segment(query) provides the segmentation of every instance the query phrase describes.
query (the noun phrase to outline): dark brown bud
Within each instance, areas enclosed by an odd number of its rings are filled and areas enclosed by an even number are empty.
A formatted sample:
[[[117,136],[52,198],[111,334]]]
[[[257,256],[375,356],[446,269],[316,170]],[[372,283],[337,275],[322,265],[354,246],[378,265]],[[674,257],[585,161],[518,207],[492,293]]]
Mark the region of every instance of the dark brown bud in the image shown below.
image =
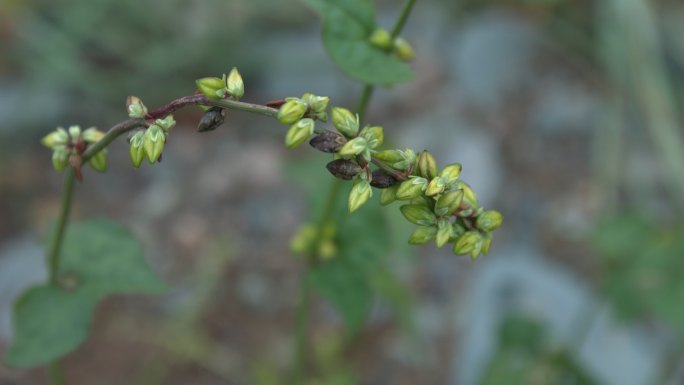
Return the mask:
[[[336,177],[341,179],[350,180],[357,176],[363,169],[355,162],[350,160],[340,159],[329,162],[326,167],[332,175]]]
[[[398,181],[391,175],[382,170],[375,170],[372,174],[372,179],[370,183],[373,187],[381,189],[388,188],[396,184]]]
[[[221,108],[217,107],[213,107],[206,111],[202,116],[198,125],[198,132],[202,132],[213,131],[218,127],[224,122],[225,114],[225,110]]]
[[[338,151],[346,141],[343,136],[335,132],[327,131],[316,136],[311,139],[310,144],[313,147],[323,152],[330,153],[334,153]]]

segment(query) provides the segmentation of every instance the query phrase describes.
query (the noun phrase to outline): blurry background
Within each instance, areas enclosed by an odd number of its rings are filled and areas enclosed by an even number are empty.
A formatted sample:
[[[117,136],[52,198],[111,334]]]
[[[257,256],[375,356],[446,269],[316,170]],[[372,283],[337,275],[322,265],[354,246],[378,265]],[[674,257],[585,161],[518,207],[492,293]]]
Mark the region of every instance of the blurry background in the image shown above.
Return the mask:
[[[315,302],[312,334],[315,350],[313,384],[614,384],[684,384],[684,350],[684,232],[681,215],[684,208],[684,4],[675,0],[465,0],[419,1],[402,35],[416,47],[415,81],[375,93],[367,120],[383,126],[396,145],[432,150],[442,165],[457,161],[464,165],[463,179],[472,185],[484,206],[502,211],[506,224],[497,231],[491,253],[475,263],[431,246],[416,248],[403,245],[412,228],[393,225],[386,247],[391,271],[399,280],[386,285],[383,299],[375,301],[367,326],[354,338],[346,338],[339,318],[325,301]],[[73,384],[279,384],[291,362],[293,318],[302,263],[289,253],[289,239],[309,216],[310,201],[325,193],[332,178],[323,167],[328,158],[306,148],[285,151],[283,126],[269,119],[231,111],[221,129],[201,136],[194,131],[199,111],[180,111],[161,164],[132,169],[123,139],[111,146],[107,176],[89,171],[77,189],[73,219],[107,215],[128,226],[143,243],[149,261],[171,288],[162,296],[116,296],[99,305],[90,341],[65,360],[67,376]],[[124,97],[137,94],[151,108],[194,91],[194,79],[240,68],[246,83],[245,100],[259,102],[310,92],[331,96],[335,104],[353,106],[362,86],[344,77],[326,55],[320,40],[320,21],[296,0],[185,1],[181,0],[2,0],[0,10],[0,355],[11,340],[10,305],[21,289],[45,279],[43,243],[58,207],[61,176],[51,171],[49,151],[39,145],[39,138],[56,127],[77,124],[105,129],[125,117]],[[0,365],[0,384],[44,384],[44,372],[16,370]],[[378,2],[378,23],[389,29],[402,2],[385,0]],[[395,205],[383,211],[391,224],[399,211]]]

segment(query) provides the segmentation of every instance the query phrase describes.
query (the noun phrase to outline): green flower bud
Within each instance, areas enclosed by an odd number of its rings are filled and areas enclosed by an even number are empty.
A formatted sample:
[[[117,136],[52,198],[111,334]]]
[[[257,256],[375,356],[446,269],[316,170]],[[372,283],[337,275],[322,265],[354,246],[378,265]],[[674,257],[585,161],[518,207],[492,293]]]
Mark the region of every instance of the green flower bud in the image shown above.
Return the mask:
[[[433,196],[439,194],[443,192],[445,188],[445,184],[443,178],[439,177],[435,177],[428,184],[425,192],[427,196]]]
[[[463,200],[466,204],[472,208],[477,208],[479,205],[477,196],[470,186],[466,183],[462,181],[458,181],[455,185],[457,189],[462,189],[464,192],[464,196]]]
[[[401,150],[394,149],[392,150],[384,150],[379,152],[375,154],[375,158],[391,165],[395,164],[394,163],[402,161],[404,158]]]
[[[339,132],[348,137],[354,137],[358,134],[359,128],[359,117],[348,110],[344,108],[338,107],[334,107],[331,111],[333,124]]]
[[[145,131],[139,131],[133,135],[130,140],[130,149],[129,154],[134,167],[139,168],[145,156],[144,143]]]
[[[503,217],[501,213],[494,210],[489,210],[491,211],[486,211],[479,215],[476,222],[476,226],[481,230],[489,232],[494,230],[498,228],[502,225],[503,221]]]
[[[146,107],[141,100],[141,99],[135,96],[128,96],[126,102],[128,116],[132,118],[143,118],[147,115],[148,111]]]
[[[290,242],[290,249],[293,254],[305,254],[310,250],[316,235],[316,228],[309,224],[305,224],[300,227],[297,232],[293,237]]]
[[[285,145],[289,148],[294,148],[298,146],[307,140],[314,132],[315,124],[313,120],[309,118],[305,118],[298,121],[290,127],[286,135],[285,140]]]
[[[53,167],[56,171],[60,172],[68,165],[68,161],[70,152],[64,148],[56,148],[52,154],[52,161]]]
[[[392,38],[390,34],[386,29],[378,28],[373,32],[369,38],[369,42],[373,45],[384,50],[390,49],[393,45]]]
[[[196,84],[199,90],[203,95],[209,99],[220,99],[223,97],[219,95],[219,91],[224,89],[225,84],[223,79],[215,77],[207,77],[196,80]]]
[[[402,61],[408,61],[412,60],[415,56],[415,52],[410,44],[405,40],[401,38],[395,38],[394,43],[393,50],[395,55]]]
[[[393,164],[392,167],[399,170],[407,171],[411,169],[414,165],[416,163],[417,157],[416,153],[411,149],[407,149],[401,152],[402,160]]]
[[[174,126],[175,126],[176,122],[173,116],[174,115],[168,115],[163,119],[156,119],[155,124],[162,128],[162,130],[166,133]]]
[[[369,200],[372,195],[372,189],[368,181],[357,181],[352,188],[349,197],[349,212],[352,213],[354,212]]]
[[[241,98],[244,94],[244,83],[242,78],[236,67],[233,67],[229,74],[225,79],[225,88],[231,97],[236,100]]]
[[[366,150],[368,145],[367,141],[362,137],[357,137],[352,139],[343,145],[337,153],[343,156],[352,156],[360,154]]]
[[[307,103],[300,99],[296,98],[289,98],[280,108],[277,115],[277,120],[284,124],[293,124],[299,121],[306,113],[308,109]]]
[[[60,127],[54,131],[50,133],[41,139],[41,143],[45,146],[52,149],[65,146],[69,140],[69,135],[65,129]]]
[[[411,235],[409,238],[408,243],[413,245],[424,244],[436,238],[437,230],[437,226],[419,226]]]
[[[153,163],[157,161],[162,153],[165,142],[165,136],[163,131],[160,126],[155,125],[151,125],[146,131],[144,137],[143,146],[149,163]]]
[[[337,253],[337,246],[335,242],[329,239],[325,239],[319,243],[317,253],[321,260],[326,261],[332,259]]]
[[[417,224],[423,226],[430,226],[436,223],[436,217],[434,213],[429,209],[422,205],[412,204],[408,204],[400,207],[400,209],[405,218],[412,223]]]
[[[461,173],[462,167],[460,163],[454,163],[456,164],[451,164],[445,167],[440,174],[440,176],[444,181],[447,187],[453,186],[457,181]]]
[[[74,125],[68,128],[69,135],[71,138],[72,142],[77,142],[80,138],[81,133],[81,129],[80,126]]]
[[[447,220],[443,219],[438,222],[438,227],[437,225],[438,230],[436,236],[436,246],[439,248],[443,247],[449,240],[451,236],[452,232],[452,224]]]
[[[463,199],[464,194],[463,190],[458,189],[450,191],[440,196],[439,197],[436,202],[434,212],[439,216],[443,216],[452,213],[458,209]]]
[[[382,189],[380,197],[380,203],[383,207],[395,201],[396,199],[396,194],[400,185],[396,184],[388,188]]]
[[[452,224],[451,229],[451,234],[449,240],[449,242],[456,242],[466,231],[464,227],[460,224],[457,222]]]
[[[94,127],[91,127],[82,132],[82,136],[83,140],[89,143],[95,143],[99,141],[105,134],[104,132],[98,130]]]
[[[453,251],[456,255],[462,255],[471,254],[471,258],[475,258],[479,252],[481,248],[482,240],[480,233],[476,231],[468,231],[459,237],[454,246]]]
[[[323,122],[327,122],[328,118],[328,116],[326,112],[320,112],[315,114],[315,118]]]
[[[105,172],[107,167],[107,150],[103,149],[91,157],[88,162],[94,169],[100,172]]]
[[[379,126],[367,126],[361,131],[360,136],[365,138],[368,143],[368,147],[373,150],[383,144],[384,138],[383,127]]]
[[[438,168],[437,161],[431,153],[427,151],[420,152],[418,159],[418,175],[427,179],[433,179],[437,176],[438,172]]]
[[[305,93],[302,98],[308,105],[313,112],[317,114],[322,113],[326,110],[329,103],[330,99],[329,97],[319,96],[309,93]]]
[[[482,243],[480,252],[484,255],[487,255],[489,250],[491,246],[492,238],[491,233],[486,233],[482,238]]]
[[[405,181],[400,184],[396,194],[396,199],[401,200],[410,200],[421,196],[427,185],[427,180],[423,178],[419,177],[414,177]]]

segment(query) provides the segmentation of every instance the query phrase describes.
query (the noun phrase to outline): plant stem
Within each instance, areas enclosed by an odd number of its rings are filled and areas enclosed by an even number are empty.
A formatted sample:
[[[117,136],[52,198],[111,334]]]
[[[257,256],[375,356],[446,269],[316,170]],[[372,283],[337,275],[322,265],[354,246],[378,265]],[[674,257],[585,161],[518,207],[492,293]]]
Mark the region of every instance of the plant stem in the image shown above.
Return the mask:
[[[360,121],[363,121],[366,113],[367,108],[374,91],[374,86],[371,84],[365,84],[362,91],[357,108],[357,112],[359,115]]]
[[[65,385],[67,384],[64,376],[62,367],[59,361],[54,361],[49,364],[48,370],[50,382],[51,385]]]
[[[53,285],[57,284],[57,278],[59,267],[61,247],[67,223],[72,201],[73,193],[73,189],[75,178],[75,172],[72,168],[68,168],[65,173],[60,211],[56,226],[49,246],[48,253],[49,283]]]
[[[405,3],[400,15],[393,28],[391,32],[391,36],[393,39],[397,37],[403,29],[410,14],[415,3],[415,0],[407,0],[407,2]]]

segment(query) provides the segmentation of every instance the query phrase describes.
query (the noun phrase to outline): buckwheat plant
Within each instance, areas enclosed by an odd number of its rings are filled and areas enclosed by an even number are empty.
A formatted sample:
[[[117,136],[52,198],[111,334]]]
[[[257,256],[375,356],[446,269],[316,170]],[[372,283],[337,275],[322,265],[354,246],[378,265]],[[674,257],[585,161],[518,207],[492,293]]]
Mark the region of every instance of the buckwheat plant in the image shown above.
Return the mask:
[[[416,56],[409,43],[398,36],[414,3],[408,0],[391,32],[376,26],[372,12],[372,2],[365,0],[348,1],[357,5],[354,20],[343,20],[342,29],[336,22],[337,3],[331,0],[307,0],[308,4],[324,16],[324,42],[335,60],[345,72],[365,83],[357,111],[332,104],[329,97],[307,93],[262,104],[241,101],[245,93],[245,83],[236,67],[220,77],[206,77],[196,80],[196,93],[178,98],[157,109],[149,110],[139,97],[129,96],[126,101],[127,118],[104,132],[92,127],[83,129],[77,125],[57,129],[44,137],[41,142],[51,150],[54,170],[65,173],[62,205],[48,254],[49,283],[29,290],[17,302],[15,313],[16,337],[7,357],[7,363],[27,367],[50,362],[53,382],[60,383],[61,375],[57,359],[75,348],[86,338],[88,325],[95,305],[103,296],[116,292],[149,292],[158,290],[162,285],[156,280],[142,258],[139,245],[129,239],[125,231],[115,224],[75,225],[66,236],[67,221],[75,180],[83,181],[83,167],[90,167],[99,172],[107,170],[107,147],[119,137],[127,137],[132,165],[137,169],[147,161],[151,166],[162,160],[165,145],[176,123],[172,114],[183,107],[196,106],[204,111],[196,129],[201,133],[211,132],[222,125],[227,110],[236,110],[265,116],[285,125],[284,146],[293,149],[307,142],[315,149],[330,154],[331,160],[325,166],[332,175],[352,185],[347,201],[349,214],[362,210],[374,193],[380,194],[380,204],[384,206],[396,201],[405,219],[416,226],[407,243],[417,245],[434,241],[437,248],[449,245],[455,255],[468,255],[473,259],[489,251],[493,232],[503,223],[500,212],[481,208],[476,193],[460,178],[462,166],[456,163],[440,167],[431,152],[412,149],[383,148],[385,131],[383,126],[363,123],[363,117],[375,85],[405,80],[406,62]],[[308,256],[309,267],[336,256],[335,227],[325,215],[320,223],[304,225],[292,239],[292,251]],[[362,48],[371,59],[382,58],[382,69],[375,74],[367,74],[372,68],[354,68],[359,64],[338,56],[339,47],[328,36],[340,37],[340,32],[364,37]],[[298,316],[295,379],[301,379],[305,350],[304,329],[309,297],[305,290]],[[124,248],[129,259],[106,254]],[[39,315],[48,313],[53,319],[49,325],[43,324]],[[395,72],[391,81],[382,80],[389,68]],[[64,242],[70,251],[62,261],[61,254]],[[91,228],[100,226],[106,229],[95,234]]]

